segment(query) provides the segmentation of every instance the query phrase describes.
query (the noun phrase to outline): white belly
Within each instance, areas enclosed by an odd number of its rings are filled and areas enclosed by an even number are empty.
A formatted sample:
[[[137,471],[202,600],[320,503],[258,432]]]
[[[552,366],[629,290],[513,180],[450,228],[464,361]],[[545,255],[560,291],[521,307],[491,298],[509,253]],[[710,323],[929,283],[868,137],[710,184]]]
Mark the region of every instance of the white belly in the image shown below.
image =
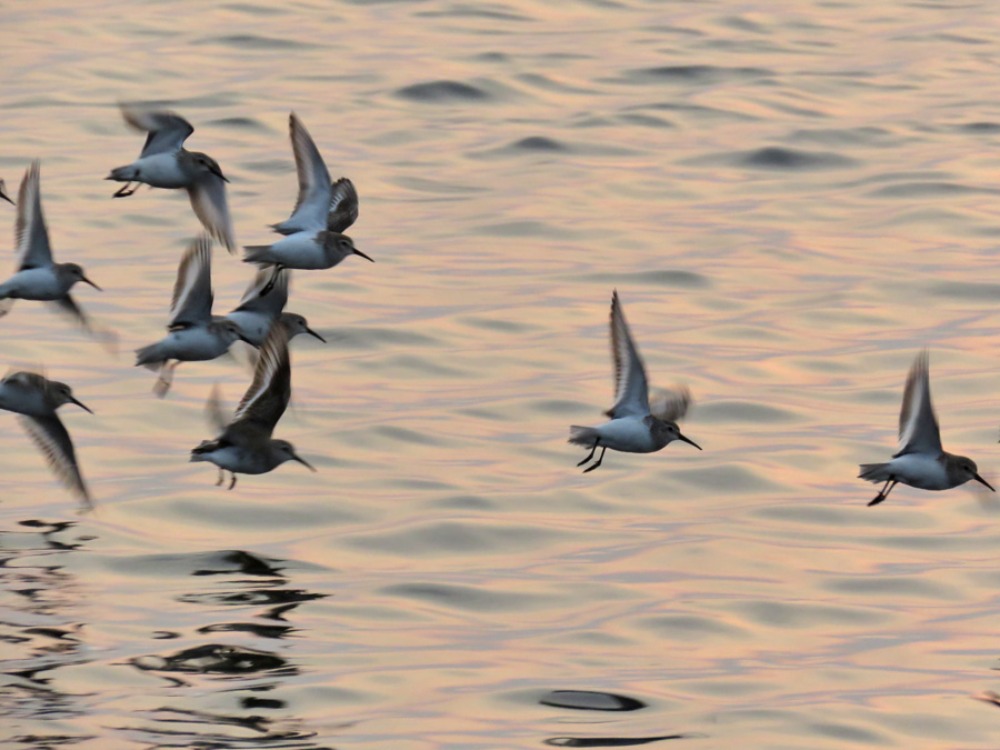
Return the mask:
[[[205,327],[197,327],[171,332],[163,340],[163,352],[166,359],[174,359],[184,361],[204,361],[214,359],[227,352],[232,342],[229,336],[219,336],[211,330]]]
[[[175,153],[161,153],[138,159],[132,164],[138,171],[136,180],[159,188],[180,188],[188,186],[192,180],[181,169]]]
[[[648,428],[639,417],[625,417],[612,420],[596,427],[601,445],[616,450],[626,452],[647,453],[656,451],[663,447],[655,443]]]
[[[273,244],[270,252],[275,261],[289,268],[311,270],[330,268],[330,263],[327,258],[323,247],[317,240],[317,233],[314,229],[291,235]]]
[[[922,454],[908,454],[892,459],[889,463],[889,469],[895,478],[904,483],[917,488],[931,490],[943,490],[951,487],[943,464],[935,458]]]
[[[57,275],[53,266],[35,268],[17,272],[13,277],[0,286],[0,295],[13,298],[50,301],[62,298],[67,292],[69,287]]]

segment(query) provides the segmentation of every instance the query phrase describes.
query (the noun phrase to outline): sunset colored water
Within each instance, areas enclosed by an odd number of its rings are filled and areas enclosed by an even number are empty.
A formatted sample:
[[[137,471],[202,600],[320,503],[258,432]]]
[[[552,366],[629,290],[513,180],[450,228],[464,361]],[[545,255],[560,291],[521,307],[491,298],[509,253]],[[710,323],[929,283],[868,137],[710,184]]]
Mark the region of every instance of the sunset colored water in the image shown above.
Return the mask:
[[[979,486],[934,493],[898,486],[884,505],[865,507],[878,488],[856,479],[858,465],[892,455],[904,379],[915,354],[926,346],[945,449],[974,458],[986,480],[1000,482],[1000,16],[991,2],[455,1],[6,3],[0,28],[0,172],[13,196],[30,160],[40,158],[43,201],[56,260],[80,262],[104,293],[80,285],[74,297],[119,343],[113,352],[40,303],[20,302],[0,322],[0,367],[43,367],[97,413],[61,409],[97,507],[83,514],[9,412],[0,415],[0,743],[9,748],[255,748],[441,750],[577,747],[996,749],[1000,744],[1000,707],[974,698],[1000,689],[1000,500]],[[180,112],[196,127],[187,147],[212,154],[226,173],[238,245],[263,244],[294,206],[297,184],[286,123],[294,110],[309,129],[334,177],[350,176],[360,193],[360,217],[348,234],[376,263],[352,257],[330,271],[294,272],[288,310],[304,314],[329,344],[303,336],[291,342],[293,402],[277,429],[319,472],[291,463],[220,489],[212,465],[187,463],[190,449],[213,434],[203,408],[215,383],[233,409],[252,379],[245,348],[228,360],[180,365],[167,399],[153,396],[154,374],[134,366],[133,350],[162,337],[179,257],[201,228],[182,192],[144,189],[118,200],[107,172],[136,158],[144,140],[123,123],[118,102],[148,102]],[[606,319],[616,287],[654,385],[687,384],[696,402],[681,428],[705,451],[678,442],[651,456],[611,453],[588,475],[574,466],[587,452],[566,443],[569,424],[595,424],[614,399]],[[234,308],[254,269],[215,246],[215,312]],[[11,244],[16,210],[0,203]]]

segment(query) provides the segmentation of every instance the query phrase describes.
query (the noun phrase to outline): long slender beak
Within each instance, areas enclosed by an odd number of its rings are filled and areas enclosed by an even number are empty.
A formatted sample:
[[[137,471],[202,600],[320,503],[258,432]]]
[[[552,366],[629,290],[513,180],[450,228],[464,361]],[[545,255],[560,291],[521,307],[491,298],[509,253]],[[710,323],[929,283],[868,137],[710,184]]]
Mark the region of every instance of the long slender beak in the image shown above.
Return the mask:
[[[317,472],[317,469],[310,464],[305,460],[296,454],[292,453],[292,458],[296,461],[302,464],[308,468],[313,472]]]
[[[356,248],[354,248],[353,253],[362,257],[374,263],[375,261],[369,256]]]
[[[94,414],[92,410],[80,401],[74,397],[70,396],[68,398],[70,402],[78,406],[89,413]]]
[[[219,168],[214,168],[210,167],[210,171],[221,179],[225,182],[229,182],[228,177],[227,179]]]
[[[322,336],[312,329],[306,326],[305,331],[325,344],[326,340]]]
[[[703,450],[699,445],[692,440],[683,435],[678,432],[678,439],[687,443],[693,446],[699,450]]]
[[[103,291],[103,289],[91,280],[85,276],[80,275],[81,280],[90,285],[99,291]]]
[[[976,472],[973,476],[974,479],[984,485],[992,491],[996,492],[995,488],[992,486]]]
[[[2,190],[4,189],[0,189],[0,198],[7,201],[8,202],[12,204],[10,205],[16,205],[14,201]]]

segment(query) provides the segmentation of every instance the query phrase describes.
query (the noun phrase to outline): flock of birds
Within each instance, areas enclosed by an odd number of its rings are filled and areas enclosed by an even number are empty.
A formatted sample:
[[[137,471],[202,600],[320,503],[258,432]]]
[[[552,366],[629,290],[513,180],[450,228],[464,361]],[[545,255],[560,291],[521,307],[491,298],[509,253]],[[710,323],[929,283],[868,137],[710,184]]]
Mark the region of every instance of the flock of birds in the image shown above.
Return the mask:
[[[238,306],[226,316],[214,316],[211,277],[212,238],[236,251],[223,171],[210,156],[183,148],[194,128],[174,113],[121,107],[125,122],[148,135],[139,157],[130,164],[112,169],[107,179],[125,183],[113,197],[131,196],[140,184],[187,191],[193,209],[207,233],[195,239],[180,260],[165,338],[137,350],[137,364],[159,372],[154,390],[161,398],[169,391],[175,369],[181,362],[211,360],[223,355],[239,339],[260,350],[252,381],[231,420],[224,416],[217,389],[212,392],[207,410],[219,436],[192,449],[190,460],[211,462],[219,468],[218,487],[230,472],[229,490],[235,486],[238,474],[263,474],[290,460],[316,471],[287,441],[271,437],[292,396],[288,342],[302,332],[323,340],[300,314],[286,312],[290,269],[329,269],[353,254],[371,261],[344,232],[358,218],[359,200],[353,184],[345,177],[333,182],[313,139],[294,113],[290,114],[290,135],[299,183],[298,198],[290,218],[270,226],[283,237],[270,245],[246,246],[243,260],[260,267]],[[652,400],[644,367],[615,290],[611,303],[610,334],[615,376],[615,403],[605,414],[611,419],[595,427],[570,426],[570,441],[591,451],[579,464],[587,473],[601,466],[607,449],[650,454],[677,440],[702,448],[680,432],[677,422],[685,416],[692,400],[687,388],[655,391]],[[884,485],[868,506],[882,503],[898,483],[929,490],[945,490],[974,480],[995,491],[970,459],[944,452],[930,396],[928,355],[922,351],[909,371],[899,422],[900,447],[889,462],[861,465],[859,478]],[[32,162],[19,186],[15,235],[18,255],[18,272],[0,286],[0,317],[8,312],[15,299],[50,301],[92,332],[89,320],[69,292],[80,280],[100,290],[77,263],[54,263],[41,203],[39,162]],[[80,471],[72,442],[56,411],[69,402],[90,412],[65,383],[51,380],[36,372],[17,371],[0,380],[0,408],[15,412],[62,482],[90,506],[91,497]],[[0,198],[14,204],[1,180]]]
[[[219,468],[219,486],[229,471],[232,490],[238,473],[261,475],[288,461],[296,461],[316,471],[287,441],[271,437],[292,396],[288,342],[302,332],[323,340],[300,314],[286,312],[290,269],[328,269],[354,254],[371,261],[343,232],[357,220],[360,200],[349,178],[333,181],[313,140],[294,112],[290,116],[290,135],[298,176],[298,200],[289,218],[271,226],[283,239],[269,245],[247,247],[244,260],[260,267],[238,306],[225,316],[214,316],[211,277],[212,237],[234,252],[236,248],[226,196],[226,178],[215,159],[183,148],[194,129],[184,118],[170,112],[141,110],[122,106],[123,119],[132,127],[148,134],[141,153],[133,163],[112,170],[107,179],[126,183],[113,197],[131,196],[140,184],[187,191],[193,210],[207,232],[194,240],[181,259],[174,288],[166,337],[137,351],[137,364],[160,373],[153,390],[161,397],[168,393],[176,367],[182,362],[211,360],[223,355],[239,339],[259,350],[252,381],[231,419],[225,418],[217,390],[213,391],[207,410],[219,436],[192,449],[190,460],[211,462]],[[15,235],[18,255],[18,271],[0,286],[0,316],[7,313],[16,299],[48,301],[70,314],[88,331],[94,332],[88,318],[69,293],[79,280],[100,289],[77,263],[55,263],[41,206],[39,162],[28,167],[18,193]],[[65,383],[50,380],[38,372],[16,371],[0,380],[0,408],[16,413],[58,477],[90,507],[92,499],[78,464],[73,443],[56,410],[69,402],[90,412]],[[0,179],[0,198],[13,202]]]

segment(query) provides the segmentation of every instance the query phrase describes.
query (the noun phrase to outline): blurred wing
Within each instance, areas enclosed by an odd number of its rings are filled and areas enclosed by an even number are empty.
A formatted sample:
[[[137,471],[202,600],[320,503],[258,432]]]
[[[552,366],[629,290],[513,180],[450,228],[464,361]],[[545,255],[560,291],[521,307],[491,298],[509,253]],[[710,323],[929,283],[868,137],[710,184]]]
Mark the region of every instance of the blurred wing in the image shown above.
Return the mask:
[[[659,388],[655,389],[649,401],[650,413],[654,416],[663,421],[677,422],[685,416],[692,402],[690,391],[686,386],[679,386],[674,389],[665,389]]]
[[[232,253],[236,250],[232,222],[227,203],[225,182],[216,175],[209,173],[203,175],[187,189],[192,208],[206,230]]]
[[[938,423],[932,407],[929,385],[929,360],[927,352],[923,351],[916,358],[910,370],[905,388],[899,423],[899,446],[896,456],[912,453],[924,453],[937,455],[942,452]]]
[[[122,105],[121,110],[125,120],[132,128],[148,133],[147,138],[139,158],[161,153],[173,153],[180,150],[185,140],[194,132],[194,128],[183,118],[170,112],[162,111],[144,111]]]
[[[206,417],[212,429],[218,434],[222,433],[225,429],[227,425],[227,421],[222,403],[219,385],[215,384],[206,403],[205,410]]]
[[[257,272],[254,279],[248,287],[239,305],[234,311],[254,312],[266,314],[273,318],[277,318],[287,303],[290,272],[286,269],[262,269]]]
[[[353,183],[347,178],[339,178],[331,187],[331,198],[327,220],[327,230],[337,232],[343,232],[355,222],[359,214],[359,198]]]
[[[85,501],[88,506],[92,506],[90,495],[80,473],[71,439],[60,419],[56,416],[40,418],[19,415],[19,420],[33,441],[41,451],[52,469],[63,484]]]
[[[253,381],[237,408],[232,427],[243,422],[265,430],[269,436],[286,409],[290,398],[290,364],[288,348],[288,336],[284,326],[276,323],[272,327],[260,350],[260,356],[256,366]]]
[[[610,320],[612,354],[614,363],[616,401],[608,413],[613,419],[628,416],[644,416],[650,413],[648,398],[648,388],[644,366],[633,341],[618,298],[616,290],[613,295]]]
[[[17,247],[19,270],[48,266],[52,265],[52,256],[47,229],[41,205],[40,192],[40,162],[36,160],[31,163],[21,183],[18,198],[15,237]]]
[[[169,326],[187,326],[210,322],[213,302],[213,295],[211,283],[211,241],[207,236],[203,235],[193,241],[182,257],[174,287],[170,312],[171,316]]]
[[[313,140],[304,126],[293,112],[289,119],[291,141],[297,170],[299,189],[296,203],[292,214],[286,222],[302,229],[325,227],[328,213],[332,208],[331,181],[327,168]]]
[[[69,317],[79,324],[87,331],[91,331],[91,327],[90,322],[87,316],[75,301],[68,293],[61,298],[51,301],[51,305],[56,308],[59,312]]]

